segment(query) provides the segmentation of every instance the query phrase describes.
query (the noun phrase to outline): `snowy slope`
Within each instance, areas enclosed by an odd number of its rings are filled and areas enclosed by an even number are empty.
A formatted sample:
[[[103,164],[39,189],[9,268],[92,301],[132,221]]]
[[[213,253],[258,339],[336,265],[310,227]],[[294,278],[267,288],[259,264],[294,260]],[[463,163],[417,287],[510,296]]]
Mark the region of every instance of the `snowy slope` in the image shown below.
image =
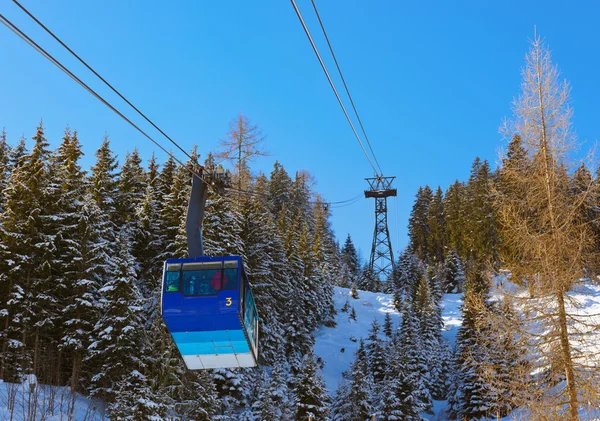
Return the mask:
[[[342,377],[342,372],[348,369],[354,359],[354,355],[358,347],[358,339],[367,337],[372,322],[375,318],[382,326],[386,313],[390,313],[395,327],[399,327],[400,315],[392,305],[393,296],[389,294],[359,291],[359,299],[351,298],[349,289],[336,287],[334,293],[335,306],[338,313],[336,317],[337,324],[335,328],[322,327],[316,334],[315,352],[325,363],[322,375],[331,394],[335,392]],[[443,301],[444,336],[453,347],[457,330],[461,323],[460,306],[462,302],[460,294],[445,294]],[[347,299],[352,307],[354,307],[357,317],[356,321],[349,319],[349,313],[340,312]]]
[[[322,327],[316,334],[315,352],[325,363],[322,374],[330,393],[334,393],[342,377],[342,372],[348,369],[353,360],[360,338],[366,338],[372,322],[376,318],[382,326],[386,312],[390,313],[395,327],[399,327],[400,315],[392,306],[392,296],[388,294],[359,291],[359,299],[353,299],[349,294],[351,290],[343,288],[335,288],[334,301],[338,313],[336,317],[337,324],[335,328]],[[569,293],[568,308],[569,313],[590,316],[587,322],[600,326],[600,285],[589,283],[578,287]],[[442,301],[444,326],[443,336],[453,348],[456,338],[456,334],[462,323],[460,308],[462,301],[462,294],[445,294]],[[493,299],[500,299],[506,290],[515,296],[526,296],[529,292],[507,281],[505,275],[495,278],[496,285],[492,292]],[[577,326],[578,330],[588,333],[585,342],[577,345],[593,354],[600,350],[600,335],[583,326]],[[445,401],[434,401],[434,415],[421,414],[433,421],[447,421],[444,415]],[[347,300],[356,311],[357,321],[349,320],[349,313],[340,312]],[[597,414],[581,414],[581,420],[600,421]],[[518,409],[513,415],[504,418],[500,421],[507,421],[523,415]]]
[[[104,421],[109,419],[103,415],[104,408],[96,402],[77,394],[73,396],[67,387],[58,387],[36,384],[35,376],[31,376],[22,384],[6,383],[0,380],[0,421],[66,421],[70,420],[83,421]],[[73,413],[73,417],[68,416]]]

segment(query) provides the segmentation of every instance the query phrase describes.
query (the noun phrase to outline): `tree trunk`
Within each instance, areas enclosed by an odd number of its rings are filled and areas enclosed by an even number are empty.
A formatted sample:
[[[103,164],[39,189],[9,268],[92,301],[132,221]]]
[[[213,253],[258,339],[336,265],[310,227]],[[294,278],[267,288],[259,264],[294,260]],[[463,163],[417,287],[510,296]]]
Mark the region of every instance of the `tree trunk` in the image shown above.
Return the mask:
[[[81,358],[80,353],[79,351],[76,351],[74,356],[73,357],[72,371],[71,380],[71,393],[76,393],[78,385],[79,379],[79,374],[81,362]]]
[[[571,356],[571,352],[568,334],[568,329],[565,305],[563,292],[561,291],[557,293],[559,321],[559,335],[560,339],[561,355],[566,377],[566,385],[569,398],[568,404],[569,410],[569,421],[578,421],[578,404],[577,387],[575,383],[575,379],[573,363]]]
[[[62,367],[62,350],[59,349],[58,352],[56,368],[55,374],[56,380],[55,379],[57,387],[62,385],[62,371],[61,373]]]
[[[40,373],[38,371],[38,366],[39,346],[39,327],[36,327],[35,333],[34,346],[33,368],[33,372],[37,377]]]
[[[6,360],[8,340],[8,335],[9,317],[7,316],[5,320],[4,327],[4,336],[2,346],[2,351],[1,353],[2,355],[0,363],[0,380],[4,380],[4,379]]]

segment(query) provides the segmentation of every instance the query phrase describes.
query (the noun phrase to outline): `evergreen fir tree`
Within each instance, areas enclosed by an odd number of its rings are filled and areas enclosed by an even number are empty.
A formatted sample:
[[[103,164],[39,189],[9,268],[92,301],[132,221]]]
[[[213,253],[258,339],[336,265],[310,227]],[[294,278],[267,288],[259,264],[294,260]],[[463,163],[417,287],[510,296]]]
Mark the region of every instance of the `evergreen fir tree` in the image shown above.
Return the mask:
[[[424,264],[413,254],[408,250],[404,250],[401,254],[397,266],[397,274],[394,278],[395,285],[394,286],[394,300],[397,308],[400,309],[403,302],[407,299],[413,299],[416,294],[418,284],[425,272]]]
[[[457,180],[447,190],[444,197],[444,210],[446,229],[445,228],[446,238],[445,244],[448,248],[455,250],[462,259],[468,258],[468,252],[469,244],[466,237],[467,229],[466,198],[466,186]]]
[[[350,304],[348,299],[347,299],[344,304],[342,308],[341,309],[342,312],[347,313],[349,312],[350,308]]]
[[[447,293],[456,293],[461,291],[465,282],[465,276],[462,263],[460,258],[455,250],[451,250],[448,254],[446,258],[445,265],[446,268],[445,275],[444,291]]]
[[[135,283],[136,277],[133,258],[130,252],[130,244],[127,232],[123,230],[117,238],[117,253],[114,258],[114,268],[107,282],[100,290],[103,314],[94,327],[92,335],[92,342],[88,348],[89,352],[88,361],[95,368],[95,373],[91,380],[91,390],[92,396],[104,399],[109,402],[114,402],[116,397],[116,391],[112,386],[121,381],[125,381],[137,372],[141,373],[144,369],[140,351],[143,330],[141,318],[141,297]]]
[[[389,362],[381,399],[381,404],[378,418],[387,421],[423,421],[418,411],[421,406],[416,396],[414,385],[411,381],[411,377],[407,371],[406,361],[400,350],[394,347],[390,347]]]
[[[350,234],[349,233],[341,250],[342,270],[342,280],[340,286],[348,288],[348,287],[357,286],[360,275],[360,263],[357,251],[352,241]]]
[[[177,413],[182,419],[200,421],[211,421],[215,419],[213,416],[217,413],[218,407],[218,396],[216,392],[214,383],[209,372],[203,371],[196,371],[184,370],[181,376],[181,387],[176,388],[175,407]]]
[[[382,382],[385,376],[386,372],[385,368],[386,364],[386,358],[381,339],[379,338],[380,326],[376,319],[374,319],[371,325],[369,332],[368,340],[366,348],[368,359],[368,367],[376,386],[379,386]]]
[[[191,179],[187,167],[183,166],[178,166],[172,175],[171,173],[172,169],[170,165],[165,165],[161,174],[161,188],[165,195],[159,206],[160,218],[160,227],[162,234],[162,248],[163,252],[160,257],[161,260],[178,257],[187,257],[187,245],[185,239],[178,238],[178,234],[185,233],[185,217],[191,189]],[[172,182],[169,187],[166,182]]]
[[[445,253],[445,223],[444,208],[443,193],[441,187],[438,187],[429,205],[428,214],[429,235],[428,237],[427,244],[429,249],[427,253],[431,256],[432,262],[440,263],[444,261]]]
[[[262,349],[261,356],[268,364],[277,358],[278,346],[283,340],[283,327],[287,321],[286,314],[288,310],[286,305],[291,293],[291,287],[286,264],[287,259],[284,248],[271,214],[259,195],[251,198],[247,201],[241,202],[241,231],[240,235],[244,246],[245,265],[247,274],[252,285],[253,291],[260,317],[261,345]],[[265,188],[266,178],[262,178],[260,189]]]
[[[432,190],[427,185],[424,188],[420,187],[417,193],[415,202],[413,206],[409,220],[409,227],[410,249],[417,257],[426,262],[429,262],[431,257],[429,253],[430,248],[428,242],[430,236],[429,211],[433,198]]]
[[[403,306],[399,345],[399,350],[403,356],[405,365],[408,382],[412,384],[414,389],[412,396],[416,399],[418,411],[431,411],[432,405],[431,394],[429,388],[431,381],[426,356],[423,349],[419,334],[420,328],[419,318],[412,300],[407,300]]]
[[[297,400],[296,402],[297,410],[295,419],[299,421],[308,421],[310,415],[316,421],[323,421],[327,419],[329,414],[329,398],[321,377],[317,372],[317,366],[312,353],[307,353],[303,359],[302,369],[297,378],[295,391]]]
[[[134,369],[126,378],[122,378],[115,386],[116,391],[115,396],[115,402],[110,405],[108,409],[108,413],[111,419],[122,421],[128,420],[135,421],[157,421],[165,418],[168,408],[159,401],[153,394],[149,386],[150,382],[143,374]]]
[[[470,247],[468,252],[469,260],[473,260],[478,262],[497,261],[497,254],[496,216],[492,205],[491,196],[492,176],[488,161],[481,162],[479,158],[476,158],[472,166],[471,173],[467,186],[467,230]]]
[[[368,360],[366,348],[364,343],[361,339],[356,355],[355,360],[350,368],[350,372],[344,374],[344,379],[336,394],[333,406],[333,412],[332,417],[334,421],[360,421],[368,419],[372,414],[373,411],[371,399],[371,395],[373,388],[372,378],[368,369]]]
[[[82,374],[89,371],[84,369],[83,365],[94,326],[100,316],[101,308],[99,301],[99,290],[107,275],[106,267],[111,258],[105,235],[110,228],[108,217],[104,215],[94,200],[91,194],[87,194],[79,204],[79,218],[76,225],[77,231],[74,236],[71,256],[74,264],[70,271],[64,273],[71,289],[63,312],[64,326],[59,349],[71,353],[72,358],[71,377],[71,389],[74,393],[78,388],[83,377],[85,376],[84,384],[89,383],[89,376]]]
[[[18,144],[14,147],[10,149],[9,154],[8,167],[11,172],[20,165],[21,158],[27,155],[28,151],[26,147],[26,139],[24,135],[19,139]]]
[[[391,316],[389,312],[385,315],[383,330],[383,331],[386,336],[391,339],[393,335],[393,326]]]
[[[148,182],[146,173],[141,164],[142,161],[136,148],[132,152],[127,154],[119,175],[118,182],[119,198],[117,203],[118,221],[123,222],[128,224],[129,229],[133,230],[135,218],[135,211],[142,203]]]
[[[106,214],[111,216],[115,215],[116,205],[118,198],[118,190],[115,170],[119,165],[110,148],[110,141],[107,135],[105,136],[100,147],[95,155],[97,160],[95,164],[92,168],[90,180],[90,189],[100,209]]]
[[[357,319],[357,315],[355,310],[353,306],[350,311],[349,318],[349,320],[352,320],[356,321]]]
[[[3,313],[7,315],[5,320],[2,350],[7,352],[3,356],[2,372],[8,365],[12,366],[13,374],[27,370],[37,373],[43,338],[48,338],[56,323],[58,315],[56,296],[57,283],[53,279],[55,240],[53,233],[54,225],[48,217],[54,212],[49,199],[49,165],[50,153],[41,122],[33,138],[35,144],[30,154],[22,157],[10,175],[8,187],[4,192],[6,203],[0,227],[2,260],[5,266],[3,280],[10,295]]]
[[[135,210],[135,224],[133,224],[133,239],[132,252],[136,261],[140,279],[139,286],[143,296],[148,297],[159,293],[160,285],[160,267],[156,263],[162,253],[162,245],[159,221],[159,205],[156,200],[156,195],[154,189],[151,184],[148,184],[142,202]]]
[[[9,146],[7,142],[7,135],[4,129],[0,133],[0,213],[2,213],[4,209],[4,191],[7,185],[8,178],[10,171],[10,154],[9,156],[10,151]]]
[[[289,205],[291,197],[292,181],[285,169],[277,160],[270,175],[269,190],[269,195],[271,199],[271,210],[277,219],[286,206]]]

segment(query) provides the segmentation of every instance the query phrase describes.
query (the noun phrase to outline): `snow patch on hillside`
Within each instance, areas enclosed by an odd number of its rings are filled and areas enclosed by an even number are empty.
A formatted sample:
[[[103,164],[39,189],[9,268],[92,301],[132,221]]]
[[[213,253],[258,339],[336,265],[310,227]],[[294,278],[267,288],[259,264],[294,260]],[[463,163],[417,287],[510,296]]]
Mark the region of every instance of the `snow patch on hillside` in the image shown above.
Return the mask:
[[[35,376],[31,375],[26,377],[21,384],[7,383],[0,380],[0,421],[105,421],[109,419],[104,415],[104,406],[95,401],[78,394],[72,395],[68,387],[60,387],[38,384]]]
[[[315,354],[323,360],[324,364],[322,374],[330,394],[334,394],[342,378],[342,373],[348,370],[354,359],[360,338],[366,339],[372,323],[375,318],[382,326],[386,313],[390,314],[395,328],[399,327],[400,321],[400,315],[393,305],[393,296],[389,294],[358,291],[358,300],[349,295],[351,289],[336,287],[334,291],[334,299],[335,307],[338,313],[336,317],[337,326],[333,328],[321,327],[316,333]],[[444,326],[443,336],[449,341],[451,348],[454,344],[456,333],[461,324],[461,317],[460,307],[462,303],[461,294],[445,294],[442,302]],[[357,317],[355,322],[349,318],[350,313],[340,311],[347,300],[354,309]]]

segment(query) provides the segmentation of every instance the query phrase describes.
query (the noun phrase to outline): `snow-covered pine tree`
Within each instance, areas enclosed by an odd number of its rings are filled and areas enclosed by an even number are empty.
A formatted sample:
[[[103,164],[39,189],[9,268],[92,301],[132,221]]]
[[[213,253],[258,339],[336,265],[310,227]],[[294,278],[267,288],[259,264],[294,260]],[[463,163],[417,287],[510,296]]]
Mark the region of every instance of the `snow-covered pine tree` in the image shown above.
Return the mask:
[[[175,410],[176,414],[184,420],[205,421],[211,421],[215,419],[214,416],[218,411],[219,403],[211,373],[204,371],[192,371],[184,369],[181,378],[181,386],[175,389],[174,403],[172,406]]]
[[[447,190],[444,196],[444,206],[445,220],[446,246],[450,249],[454,249],[462,259],[468,258],[468,251],[469,245],[466,236],[467,217],[466,212],[466,186],[462,183],[456,180]]]
[[[115,401],[109,405],[107,412],[111,420],[120,421],[157,421],[164,420],[168,412],[169,408],[154,396],[150,387],[150,380],[137,370],[134,370],[114,385],[115,392]]]
[[[431,392],[429,389],[431,382],[427,360],[427,356],[424,351],[421,340],[420,331],[420,322],[417,310],[412,300],[408,299],[403,303],[402,318],[398,347],[401,354],[404,358],[404,362],[408,381],[414,388],[414,397],[418,405],[419,412],[423,411],[430,412],[432,408],[432,403]]]
[[[121,168],[117,183],[119,194],[117,205],[117,217],[119,222],[127,224],[128,228],[132,231],[134,225],[136,208],[142,203],[148,182],[148,178],[144,168],[141,165],[142,161],[136,147],[132,152],[126,154],[125,161]]]
[[[438,387],[443,384],[442,367],[442,344],[441,329],[443,325],[441,309],[438,303],[435,302],[429,288],[430,284],[426,275],[421,280],[414,305],[419,317],[419,333],[422,350],[426,360],[428,376],[423,378],[426,387],[435,399],[440,399],[445,391]]]
[[[332,421],[352,421],[352,406],[349,398],[350,392],[350,385],[347,372],[342,373],[342,379],[338,387],[332,400],[331,411],[331,417]]]
[[[388,311],[385,316],[384,322],[383,329],[384,334],[390,339],[392,338],[394,329],[393,328],[393,324],[390,313]]]
[[[492,174],[489,164],[486,160],[482,161],[477,157],[473,163],[469,180],[466,187],[467,197],[466,209],[467,213],[467,233],[468,243],[470,244],[468,261],[485,262],[489,261],[493,262],[497,261],[497,228],[495,212],[491,198]]]
[[[62,142],[57,150],[52,156],[49,167],[48,180],[48,200],[53,203],[52,213],[45,217],[47,226],[49,226],[56,246],[52,267],[55,274],[56,287],[54,297],[56,301],[57,325],[62,326],[73,323],[78,324],[73,319],[74,315],[67,309],[73,302],[77,289],[76,285],[80,279],[84,275],[80,273],[78,264],[81,260],[82,246],[80,239],[79,225],[81,212],[81,206],[86,188],[86,182],[85,173],[81,168],[78,161],[83,154],[76,132],[72,132],[67,126]],[[56,360],[53,365],[56,369],[56,382],[62,385],[61,372],[64,356],[70,352],[63,347],[64,339],[62,329],[58,328],[54,333],[56,341],[52,348],[58,346],[59,352]],[[80,336],[89,335],[90,329],[84,333],[80,331]],[[54,350],[47,350],[47,354],[54,354]],[[78,363],[81,363],[81,355],[78,355]],[[80,373],[76,372],[77,380]],[[78,351],[84,348],[82,344]],[[90,304],[95,303],[93,299]]]
[[[382,283],[379,279],[374,276],[373,272],[370,267],[369,264],[365,264],[359,275],[357,287],[362,290],[374,292],[378,292],[382,291],[383,287]]]
[[[491,306],[491,313],[482,321],[485,325],[482,330],[489,336],[480,338],[480,347],[484,349],[480,363],[487,378],[491,396],[489,413],[497,418],[505,417],[517,406],[523,401],[523,396],[527,395],[532,386],[530,382],[532,367],[526,357],[526,350],[522,341],[518,339],[518,334],[512,330],[517,322],[517,318],[506,296],[501,302]]]
[[[462,291],[465,280],[465,275],[462,262],[456,251],[453,248],[447,255],[445,262],[445,280],[444,291],[447,293],[456,293]]]
[[[400,255],[397,265],[397,274],[393,279],[396,284],[394,287],[394,301],[398,310],[402,310],[402,303],[407,299],[414,299],[417,290],[418,284],[425,272],[425,268],[423,264],[410,250],[406,249]]]
[[[409,249],[420,259],[425,262],[429,262],[431,258],[429,251],[430,249],[428,242],[430,234],[429,215],[429,210],[433,197],[433,192],[429,186],[420,187],[416,195],[416,199],[411,212],[408,225],[410,242]]]
[[[3,128],[0,134],[0,213],[2,213],[4,209],[4,190],[5,190],[10,172],[10,150],[9,146],[7,142],[7,133]]]
[[[361,266],[357,251],[352,241],[350,234],[349,233],[341,250],[342,270],[342,274],[340,284],[339,286],[349,288],[353,286],[355,287],[358,285],[358,281],[360,277]]]
[[[116,214],[116,205],[119,195],[115,170],[117,169],[118,163],[110,147],[110,141],[107,135],[105,136],[100,147],[95,154],[96,158],[96,163],[92,166],[90,180],[90,190],[93,195],[96,202],[102,211],[113,219]]]
[[[256,400],[252,406],[252,408],[254,415],[263,421],[278,421],[283,419],[275,402],[271,393],[270,382],[271,384],[271,377],[267,372],[261,371],[260,382],[258,389],[258,395]]]
[[[317,372],[318,368],[313,354],[310,352],[303,356],[301,371],[299,372],[295,382],[296,408],[297,408],[295,419],[298,421],[308,421],[310,415],[314,421],[324,421],[328,419],[329,411],[330,399],[321,376]]]
[[[156,296],[160,293],[161,279],[161,268],[159,257],[162,253],[162,245],[160,228],[159,223],[159,205],[154,187],[149,183],[146,188],[144,196],[141,203],[135,210],[135,221],[133,225],[133,238],[132,253],[136,260],[139,276],[139,288],[144,298],[149,299]]]
[[[431,263],[443,263],[445,255],[445,223],[444,212],[443,193],[441,187],[438,187],[429,205],[428,214],[428,220],[429,230],[427,243],[428,247],[428,253],[431,258]]]
[[[160,256],[160,260],[165,260],[169,258],[182,257],[187,256],[187,246],[185,238],[180,236],[185,233],[185,217],[191,189],[191,176],[186,166],[177,166],[172,177],[171,185],[167,187],[166,183],[171,179],[171,166],[164,165],[161,175],[161,190],[166,192],[169,187],[168,193],[164,193],[164,198],[160,203],[159,207],[160,217],[160,226],[162,234],[162,248],[163,252]]]
[[[12,172],[16,167],[20,165],[19,161],[20,161],[22,157],[27,156],[28,152],[26,145],[26,139],[24,135],[22,135],[19,140],[18,144],[10,149],[9,154],[9,170]]]
[[[276,162],[270,175],[269,190],[271,209],[276,219],[278,219],[284,207],[289,208],[291,198],[292,184],[292,180],[291,178],[283,166],[277,161]]]
[[[348,319],[356,321],[357,319],[357,315],[354,307],[352,306],[350,311]]]
[[[378,392],[386,373],[386,355],[382,341],[379,337],[381,327],[375,318],[371,325],[368,338],[367,337],[366,349],[368,361],[368,368],[376,387],[376,391]]]
[[[456,408],[456,412],[451,414],[459,419],[471,420],[487,416],[493,404],[493,396],[481,362],[488,349],[484,345],[490,332],[486,329],[485,316],[485,309],[488,304],[488,295],[489,287],[481,275],[474,276],[466,286],[463,307],[462,305],[463,322],[457,336],[456,366],[458,387],[453,398],[448,401]]]
[[[290,295],[290,288],[285,251],[271,214],[260,196],[255,196],[241,203],[241,223],[242,230],[240,234],[244,245],[245,265],[247,274],[252,285],[253,292],[259,313],[261,326],[261,358],[267,363],[271,363],[276,359],[279,346],[283,341],[283,327],[286,322],[286,314],[289,310],[286,305]],[[257,181],[257,189],[263,192],[267,182],[265,177],[260,177]]]
[[[335,421],[360,421],[368,419],[373,414],[373,401],[371,397],[374,389],[373,380],[368,367],[368,359],[366,345],[361,338],[356,354],[355,360],[351,366],[349,372],[344,373],[342,383],[336,392],[335,399],[332,406],[333,410],[332,419]]]
[[[341,271],[334,235],[329,220],[329,213],[327,208],[322,202],[321,198],[317,195],[317,200],[313,207],[312,214],[312,218],[314,222],[313,251],[317,259],[317,275],[320,280],[320,294],[319,301],[321,301],[319,322],[328,327],[335,327],[335,317],[336,311],[333,300],[334,289],[334,285]]]
[[[2,219],[0,237],[2,245],[2,260],[6,263],[4,281],[8,284],[9,298],[2,314],[6,315],[4,327],[3,360],[3,370],[9,366],[13,376],[26,370],[39,374],[39,359],[43,347],[42,340],[49,337],[57,316],[57,303],[55,297],[57,285],[52,279],[54,240],[46,216],[52,213],[52,207],[49,201],[49,163],[50,153],[41,122],[33,138],[35,143],[31,153],[18,159],[19,165],[14,168],[10,176],[8,185],[4,192],[5,200],[5,210],[2,214]]]
[[[241,216],[237,208],[230,198],[219,195],[213,192],[209,192],[207,200],[203,225],[203,241],[205,254],[210,256],[241,255],[243,251],[243,245],[240,237],[241,231]]]
[[[122,230],[117,237],[116,254],[113,258],[114,266],[106,282],[100,290],[103,314],[94,327],[91,338],[92,342],[88,348],[89,354],[87,360],[95,372],[91,380],[90,391],[92,395],[108,402],[114,402],[116,398],[116,391],[113,386],[119,382],[144,371],[141,349],[144,330],[141,318],[142,311],[140,294],[136,286],[136,276],[128,231]]]
[[[378,419],[385,421],[422,421],[422,417],[419,414],[421,404],[416,397],[414,386],[410,381],[411,377],[407,371],[407,367],[405,357],[397,347],[391,346],[388,350],[389,363],[386,372],[386,376],[382,390],[381,402],[378,413]]]

